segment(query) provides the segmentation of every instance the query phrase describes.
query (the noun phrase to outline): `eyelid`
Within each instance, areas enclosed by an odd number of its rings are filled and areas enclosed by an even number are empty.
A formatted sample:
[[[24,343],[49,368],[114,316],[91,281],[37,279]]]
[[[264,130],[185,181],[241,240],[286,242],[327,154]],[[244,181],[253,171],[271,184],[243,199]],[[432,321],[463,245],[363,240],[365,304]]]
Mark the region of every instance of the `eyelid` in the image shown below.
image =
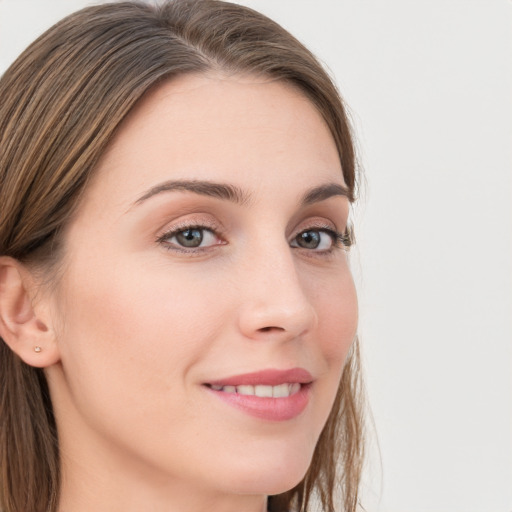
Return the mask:
[[[344,226],[346,220],[343,215],[334,216],[330,214],[333,213],[329,211],[323,212],[317,213],[306,213],[296,225],[295,231],[299,232],[309,228],[324,228],[339,231],[339,226]]]
[[[309,231],[315,231],[320,232],[326,234],[331,237],[333,241],[333,245],[330,249],[337,247],[339,247],[340,242],[343,247],[350,247],[350,239],[346,233],[339,232],[327,226],[321,227],[314,226],[309,228],[304,229],[298,232],[292,240],[292,243],[300,235]],[[319,250],[318,252],[323,252]]]
[[[158,239],[176,232],[188,229],[199,228],[208,229],[221,237],[225,230],[221,223],[210,215],[203,215],[193,214],[185,216],[185,218],[181,218],[167,222],[163,227],[159,229],[156,235]]]
[[[171,223],[167,223],[165,227],[159,230],[156,236],[156,243],[164,246],[167,250],[171,250],[183,253],[192,254],[206,251],[211,248],[225,243],[223,226],[214,218],[194,215],[190,218],[180,219]],[[217,243],[203,247],[190,248],[184,247],[167,241],[184,230],[192,230],[194,229],[208,231],[212,233],[218,241]]]
[[[201,215],[193,214],[172,222],[168,222],[165,227],[159,230],[156,236],[156,243],[164,245],[166,249],[190,254],[208,251],[210,249],[219,245],[223,245],[227,243],[225,236],[225,229],[222,225],[216,218],[209,215]],[[342,231],[338,230],[334,222],[325,218],[312,218],[304,221],[300,223],[298,228],[294,232],[289,242],[291,246],[313,252],[326,254],[329,252],[338,248],[347,249],[353,244],[353,231],[352,226],[348,226]],[[182,231],[196,229],[211,231],[217,240],[217,243],[201,247],[191,248],[183,247],[177,244],[168,241]],[[333,244],[331,248],[323,250],[306,249],[292,245],[293,240],[302,233],[310,230],[315,230],[324,232],[333,238]]]
[[[308,222],[301,223],[300,228],[295,231],[291,239],[290,244],[299,235],[309,230],[314,231],[321,231],[328,234],[333,237],[333,245],[329,250],[323,251],[316,251],[313,249],[303,249],[305,250],[318,253],[319,255],[323,253],[326,254],[337,248],[341,248],[347,250],[353,245],[354,241],[352,224],[347,225],[343,231],[338,229],[334,222],[318,218],[317,219],[313,219]]]

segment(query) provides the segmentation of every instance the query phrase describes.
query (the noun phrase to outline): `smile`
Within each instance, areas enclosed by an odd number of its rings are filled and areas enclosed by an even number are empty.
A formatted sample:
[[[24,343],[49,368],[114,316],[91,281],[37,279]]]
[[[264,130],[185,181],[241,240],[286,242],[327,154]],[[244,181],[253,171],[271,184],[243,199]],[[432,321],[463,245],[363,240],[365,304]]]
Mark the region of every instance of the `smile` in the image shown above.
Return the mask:
[[[254,386],[250,385],[242,385],[236,386],[228,385],[224,386],[216,385],[210,385],[209,387],[214,390],[226,393],[234,393],[247,396],[251,396],[273,398],[286,398],[299,392],[301,388],[301,383],[284,383],[276,386],[266,385],[258,385]]]
[[[204,387],[218,399],[241,412],[259,419],[276,422],[290,420],[300,415],[308,405],[310,398],[314,379],[308,371],[301,368],[296,368],[289,370],[280,370],[270,369],[226,378],[204,384]]]

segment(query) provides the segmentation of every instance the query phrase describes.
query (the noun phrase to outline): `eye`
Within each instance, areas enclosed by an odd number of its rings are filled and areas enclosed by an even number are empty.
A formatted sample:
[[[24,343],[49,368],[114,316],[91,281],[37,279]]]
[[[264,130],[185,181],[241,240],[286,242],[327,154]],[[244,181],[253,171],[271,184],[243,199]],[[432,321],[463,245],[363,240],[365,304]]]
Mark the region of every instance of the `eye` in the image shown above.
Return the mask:
[[[190,249],[205,248],[220,244],[221,242],[214,232],[210,229],[203,226],[189,226],[191,227],[182,228],[168,232],[161,236],[158,240],[159,242],[177,249]]]
[[[291,246],[306,249],[321,251],[327,251],[337,244],[337,233],[331,230],[321,229],[308,229],[298,234],[292,241]]]

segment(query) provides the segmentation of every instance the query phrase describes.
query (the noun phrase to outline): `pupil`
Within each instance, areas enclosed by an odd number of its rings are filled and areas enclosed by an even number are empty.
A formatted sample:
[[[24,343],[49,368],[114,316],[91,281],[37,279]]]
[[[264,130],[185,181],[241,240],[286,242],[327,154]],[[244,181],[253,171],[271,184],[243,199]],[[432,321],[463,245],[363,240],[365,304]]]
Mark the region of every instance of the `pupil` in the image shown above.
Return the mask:
[[[301,247],[310,249],[314,249],[318,247],[320,243],[320,234],[316,231],[307,231],[300,234],[299,237],[298,243]]]
[[[201,229],[187,229],[177,234],[176,237],[180,245],[187,247],[196,247],[200,245],[203,239],[203,235]]]

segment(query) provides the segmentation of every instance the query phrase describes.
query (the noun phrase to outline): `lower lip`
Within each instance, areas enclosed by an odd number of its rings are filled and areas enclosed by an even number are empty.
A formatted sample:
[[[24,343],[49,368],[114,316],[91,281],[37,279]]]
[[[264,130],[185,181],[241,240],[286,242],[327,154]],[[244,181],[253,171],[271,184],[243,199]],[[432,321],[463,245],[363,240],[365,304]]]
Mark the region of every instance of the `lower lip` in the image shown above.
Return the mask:
[[[306,407],[309,401],[311,384],[303,384],[298,392],[287,397],[274,398],[266,397],[260,397],[252,395],[245,395],[214,390],[207,386],[206,389],[228,404],[251,416],[270,421],[285,421],[290,420],[298,416]]]

